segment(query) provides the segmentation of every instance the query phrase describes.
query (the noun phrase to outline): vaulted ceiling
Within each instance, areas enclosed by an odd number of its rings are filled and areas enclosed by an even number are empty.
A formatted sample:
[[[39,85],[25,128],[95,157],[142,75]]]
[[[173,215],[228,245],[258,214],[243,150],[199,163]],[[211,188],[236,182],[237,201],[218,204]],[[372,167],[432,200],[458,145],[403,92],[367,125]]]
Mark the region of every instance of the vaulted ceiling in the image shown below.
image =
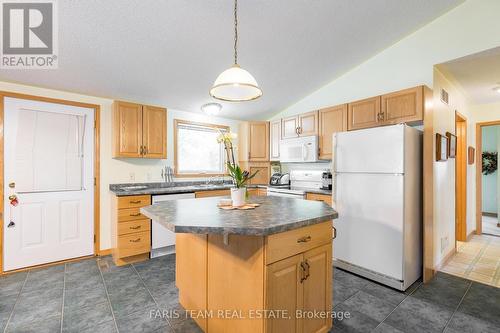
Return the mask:
[[[217,75],[232,64],[233,22],[233,0],[173,0],[155,1],[133,0],[59,0],[58,4],[59,66],[58,70],[1,70],[0,79],[103,97],[154,104],[187,111],[199,112],[201,104],[211,101],[208,91]],[[235,119],[265,119],[305,96],[458,5],[461,0],[239,0],[239,64],[255,76],[265,94],[259,100],[243,103],[223,103],[222,116]]]

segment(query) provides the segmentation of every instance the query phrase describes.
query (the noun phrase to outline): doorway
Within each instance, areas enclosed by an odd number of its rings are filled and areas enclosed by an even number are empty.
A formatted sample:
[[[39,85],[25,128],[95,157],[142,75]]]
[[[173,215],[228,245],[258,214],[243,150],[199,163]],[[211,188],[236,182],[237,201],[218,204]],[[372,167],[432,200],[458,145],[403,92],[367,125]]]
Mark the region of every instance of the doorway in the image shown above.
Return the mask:
[[[99,137],[100,109],[98,105],[8,92],[0,92],[0,174],[0,215],[0,274],[24,269],[28,267],[49,265],[53,263],[83,257],[100,254],[99,211]]]
[[[456,215],[456,226],[455,230],[456,234],[455,236],[456,241],[467,241],[467,170],[467,121],[465,117],[456,111],[455,116],[456,134],[457,138],[456,151],[455,171],[456,193],[455,199]]]
[[[498,123],[482,124],[478,124],[479,130],[478,137],[480,137],[478,148],[478,154],[477,169],[479,170],[478,180],[480,195],[478,199],[478,212],[477,216],[478,232],[479,233],[500,237],[500,222],[499,218],[500,206],[500,178],[498,175],[497,165],[498,153],[500,146],[500,122]]]

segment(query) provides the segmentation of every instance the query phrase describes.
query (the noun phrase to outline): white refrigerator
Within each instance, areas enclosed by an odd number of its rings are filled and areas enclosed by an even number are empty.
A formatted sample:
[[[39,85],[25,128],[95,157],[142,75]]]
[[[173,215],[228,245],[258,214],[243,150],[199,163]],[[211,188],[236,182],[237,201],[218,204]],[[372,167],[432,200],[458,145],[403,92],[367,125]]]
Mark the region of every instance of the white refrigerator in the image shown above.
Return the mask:
[[[337,236],[333,243],[334,266],[336,266],[400,290],[405,290],[421,276],[422,266],[422,131],[405,125],[395,125],[333,134],[334,153],[332,158],[333,190],[333,204],[339,215],[338,219],[334,220]]]

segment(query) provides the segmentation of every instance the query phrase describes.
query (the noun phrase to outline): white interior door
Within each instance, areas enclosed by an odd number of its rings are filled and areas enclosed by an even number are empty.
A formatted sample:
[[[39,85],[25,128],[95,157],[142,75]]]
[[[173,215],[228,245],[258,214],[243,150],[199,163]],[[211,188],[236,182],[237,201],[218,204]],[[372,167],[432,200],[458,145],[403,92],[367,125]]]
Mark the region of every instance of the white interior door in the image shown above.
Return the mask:
[[[94,126],[94,109],[5,97],[4,102],[4,246],[3,256],[5,271],[93,254],[94,232],[94,209],[93,198],[94,176],[93,172]],[[11,204],[11,196],[17,197],[18,205]]]

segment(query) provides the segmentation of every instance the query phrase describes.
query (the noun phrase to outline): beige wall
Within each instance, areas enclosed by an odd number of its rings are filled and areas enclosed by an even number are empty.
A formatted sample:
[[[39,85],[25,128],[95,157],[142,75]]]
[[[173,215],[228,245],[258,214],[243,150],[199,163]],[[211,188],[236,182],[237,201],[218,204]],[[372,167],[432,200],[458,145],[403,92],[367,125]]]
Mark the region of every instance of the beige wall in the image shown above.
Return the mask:
[[[0,81],[0,90],[74,101],[100,105],[101,113],[101,142],[100,160],[101,164],[100,203],[100,219],[101,249],[107,249],[111,246],[110,223],[110,199],[109,184],[116,183],[162,181],[161,174],[161,168],[166,165],[173,166],[173,119],[182,119],[201,122],[213,123],[230,126],[232,131],[237,133],[239,122],[222,118],[210,117],[200,114],[168,109],[167,130],[167,160],[135,159],[112,159],[111,126],[111,110],[112,100],[67,92],[9,83]],[[135,180],[130,180],[132,175]]]

